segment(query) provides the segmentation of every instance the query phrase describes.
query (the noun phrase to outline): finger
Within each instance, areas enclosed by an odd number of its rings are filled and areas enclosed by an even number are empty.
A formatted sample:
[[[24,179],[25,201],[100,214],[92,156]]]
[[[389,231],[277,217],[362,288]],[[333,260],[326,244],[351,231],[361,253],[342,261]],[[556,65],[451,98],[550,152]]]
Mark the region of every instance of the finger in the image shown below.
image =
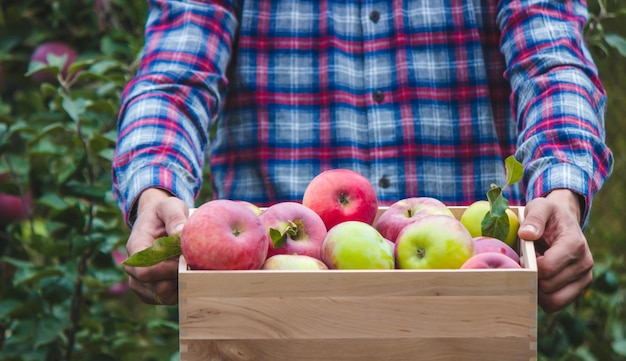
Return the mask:
[[[571,303],[582,294],[591,282],[592,278],[591,271],[581,278],[569,283],[565,286],[554,292],[544,292],[540,290],[538,292],[538,301],[541,308],[548,313],[556,312],[562,309]]]
[[[178,257],[175,257],[159,263],[155,265],[147,267],[132,267],[126,266],[125,269],[126,273],[138,281],[146,283],[151,283],[166,280],[175,280],[178,276],[178,264],[179,262]]]
[[[588,261],[586,257],[576,262],[570,262],[567,267],[553,274],[553,277],[546,277],[545,275],[541,275],[538,280],[539,282],[539,289],[543,292],[550,293],[555,292],[564,287],[568,284],[582,278],[587,278],[591,274],[591,270],[593,266],[593,261]],[[539,261],[538,266],[539,268]]]
[[[551,202],[550,202],[543,198],[536,198],[529,202],[524,209],[525,213],[524,218],[518,230],[518,238],[531,241],[536,241],[540,239],[545,230],[545,226],[550,218],[553,211]]]
[[[555,241],[548,242],[550,247],[544,252],[542,256],[538,257],[537,262],[540,278],[549,279],[556,279],[557,277],[570,278],[590,271],[593,266],[593,258],[584,235],[578,231],[563,232]]]
[[[186,204],[181,200],[175,197],[170,197],[160,203],[156,210],[157,216],[164,224],[167,235],[172,235],[181,231],[184,224],[188,218],[189,210]]]
[[[163,281],[151,283],[147,283],[141,282],[131,277],[130,276],[129,281],[130,287],[144,303],[156,305],[176,305],[178,302],[178,283],[174,280]]]

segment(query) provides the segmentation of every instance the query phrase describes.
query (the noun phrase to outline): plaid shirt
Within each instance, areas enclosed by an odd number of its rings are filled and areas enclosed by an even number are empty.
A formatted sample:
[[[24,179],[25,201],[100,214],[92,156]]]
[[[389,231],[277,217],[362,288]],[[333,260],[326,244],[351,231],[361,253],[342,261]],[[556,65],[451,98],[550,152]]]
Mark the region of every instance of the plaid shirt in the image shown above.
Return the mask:
[[[611,171],[614,158],[604,142],[605,93],[582,37],[587,14],[586,4],[580,0],[475,0],[471,1],[375,0],[347,1],[317,0],[195,1],[151,0],[143,57],[137,76],[126,86],[119,121],[119,136],[113,168],[114,192],[127,220],[136,196],[147,187],[165,188],[193,206],[201,185],[204,163],[208,158],[215,198],[245,199],[262,206],[285,200],[301,200],[306,185],[317,173],[329,168],[351,168],[368,177],[375,187],[382,205],[410,196],[431,196],[453,205],[466,205],[485,196],[492,183],[505,185],[504,158],[512,154],[526,166],[523,182],[505,190],[511,204],[519,204],[557,188],[569,188],[586,199],[586,217],[592,198]]]

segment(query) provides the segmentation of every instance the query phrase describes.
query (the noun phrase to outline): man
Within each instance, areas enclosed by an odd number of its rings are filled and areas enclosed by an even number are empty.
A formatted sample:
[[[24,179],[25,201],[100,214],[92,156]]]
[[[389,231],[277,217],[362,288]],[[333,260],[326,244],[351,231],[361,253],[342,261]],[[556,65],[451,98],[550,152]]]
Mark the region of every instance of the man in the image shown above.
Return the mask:
[[[382,204],[411,196],[431,196],[453,205],[465,205],[484,197],[491,183],[505,184],[504,159],[513,153],[525,166],[524,182],[508,189],[505,195],[512,204],[526,204],[526,216],[518,236],[545,242],[547,249],[538,259],[540,306],[549,313],[569,305],[590,282],[593,259],[583,233],[593,197],[612,170],[613,156],[604,142],[605,93],[582,37],[588,9],[583,0],[383,1],[258,0],[254,1],[182,1],[152,0],[146,28],[146,42],[140,70],[125,90],[119,121],[119,138],[114,163],[114,191],[132,231],[126,247],[131,254],[149,246],[155,238],[180,231],[200,187],[205,155],[207,151],[214,197],[246,200],[261,206],[288,200],[300,200],[306,184],[318,173],[329,168],[351,168],[365,175],[375,185]],[[168,261],[149,268],[127,268],[131,286],[145,303],[176,304],[177,261]]]

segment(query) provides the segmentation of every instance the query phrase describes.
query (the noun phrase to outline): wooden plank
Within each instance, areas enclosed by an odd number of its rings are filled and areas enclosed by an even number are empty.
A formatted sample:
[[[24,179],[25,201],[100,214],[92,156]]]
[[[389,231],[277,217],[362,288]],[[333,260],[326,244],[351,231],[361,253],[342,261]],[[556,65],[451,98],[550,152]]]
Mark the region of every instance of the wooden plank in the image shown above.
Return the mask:
[[[322,341],[296,340],[252,340],[206,341],[181,342],[181,361],[327,361],[398,361],[417,360],[440,361],[523,361],[536,360],[536,345],[532,340],[526,339],[499,337],[485,338],[456,338],[398,339],[382,338],[364,340],[326,340]]]
[[[324,297],[216,298],[195,298],[188,300],[180,320],[181,329],[180,334],[181,339],[360,339],[373,339],[381,337],[401,338],[474,337],[530,337],[536,327],[533,312],[534,306],[527,297],[519,296],[477,297],[346,297],[336,298]]]

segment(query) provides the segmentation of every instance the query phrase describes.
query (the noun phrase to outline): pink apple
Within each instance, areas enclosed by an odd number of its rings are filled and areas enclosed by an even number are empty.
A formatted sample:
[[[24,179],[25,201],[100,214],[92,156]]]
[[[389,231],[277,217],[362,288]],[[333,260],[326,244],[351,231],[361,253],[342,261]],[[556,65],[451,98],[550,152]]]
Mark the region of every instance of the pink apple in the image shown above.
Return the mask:
[[[322,245],[322,261],[331,269],[395,269],[395,264],[392,243],[384,238],[372,225],[358,221],[346,221],[336,225],[329,230],[325,239]]]
[[[428,215],[402,229],[395,243],[395,255],[398,268],[405,269],[457,269],[474,254],[473,241],[471,236],[465,227],[455,218],[444,215]]]
[[[328,230],[339,223],[347,221],[360,221],[371,225],[374,221],[378,211],[378,201],[376,192],[374,187],[366,177],[355,171],[347,169],[330,169],[315,176],[307,186],[304,193],[302,203],[320,215]]]
[[[31,55],[30,62],[39,62],[48,65],[48,55],[51,54],[58,57],[66,56],[66,60],[62,69],[61,72],[62,77],[67,77],[70,65],[75,62],[78,56],[77,52],[70,46],[64,42],[56,41],[51,41],[49,42],[45,42],[37,46]],[[32,74],[32,78],[36,83],[49,82],[53,82],[57,79],[51,72],[42,70]]]
[[[181,232],[181,251],[187,263],[191,269],[215,270],[241,270],[260,269],[267,256],[268,244],[269,240],[266,229],[258,215],[244,204],[233,200],[219,199],[206,202],[200,206],[190,215]]]
[[[31,211],[32,203],[32,198],[31,194],[28,190],[25,195],[21,196],[13,194],[4,193],[0,193],[0,225],[4,225],[25,220],[28,218]],[[0,173],[0,183],[4,183],[11,182],[11,177],[9,173]]]
[[[327,233],[326,227],[320,216],[311,209],[297,202],[281,202],[273,205],[264,210],[259,216],[267,230],[269,239],[267,257],[279,254],[296,254],[309,256],[317,259],[321,259],[321,246]]]
[[[329,268],[319,259],[304,255],[292,254],[276,254],[266,259],[261,269],[264,270],[325,270]]]
[[[236,202],[241,203],[245,205],[252,210],[255,214],[259,215],[262,213],[262,209],[254,203],[242,200],[236,200]]]
[[[461,269],[517,269],[521,268],[520,264],[516,262],[509,257],[501,253],[493,252],[487,252],[485,253],[480,253],[476,254],[466,261],[461,267]]]
[[[473,237],[474,247],[474,254],[492,252],[501,253],[509,257],[519,264],[520,260],[519,256],[515,250],[503,241],[496,238],[484,236]]]
[[[434,215],[439,214],[454,217],[447,205],[437,199],[429,197],[413,197],[400,200],[389,206],[381,215],[376,222],[375,226],[382,235],[393,242],[395,242],[400,231],[406,226],[414,222],[427,215]]]

